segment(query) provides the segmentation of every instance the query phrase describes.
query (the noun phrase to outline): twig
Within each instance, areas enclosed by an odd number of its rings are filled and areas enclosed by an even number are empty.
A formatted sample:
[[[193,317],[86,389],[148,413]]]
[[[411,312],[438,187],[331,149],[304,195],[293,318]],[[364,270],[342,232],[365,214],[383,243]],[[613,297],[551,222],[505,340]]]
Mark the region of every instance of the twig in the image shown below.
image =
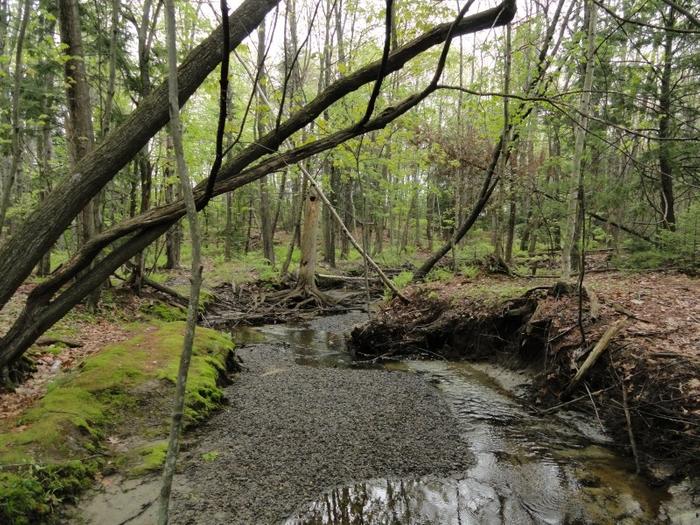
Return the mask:
[[[636,443],[635,437],[633,432],[631,416],[627,400],[627,394],[625,386],[623,381],[620,382],[622,393],[623,407],[625,415],[630,443],[632,451],[634,458],[636,469],[635,473],[639,474],[641,470],[639,458]]]
[[[636,467],[635,473],[639,474],[641,470],[640,465],[639,457],[636,444],[636,440],[633,432],[631,416],[628,404],[627,393],[624,382],[618,373],[614,362],[611,356],[610,361],[612,370],[620,385],[622,393],[622,406],[624,411],[627,427],[630,444]]]
[[[585,382],[584,384],[585,388],[588,395],[591,401],[596,417],[601,428],[601,430],[605,431],[604,425],[603,424],[600,418],[598,410],[593,398],[593,397],[587,384]]]
[[[569,405],[573,404],[586,398],[588,395],[582,395],[570,400],[556,405],[543,410],[538,410],[542,414],[546,414],[552,412]],[[596,391],[591,393],[590,395],[597,395],[601,393],[613,389],[613,385]]]

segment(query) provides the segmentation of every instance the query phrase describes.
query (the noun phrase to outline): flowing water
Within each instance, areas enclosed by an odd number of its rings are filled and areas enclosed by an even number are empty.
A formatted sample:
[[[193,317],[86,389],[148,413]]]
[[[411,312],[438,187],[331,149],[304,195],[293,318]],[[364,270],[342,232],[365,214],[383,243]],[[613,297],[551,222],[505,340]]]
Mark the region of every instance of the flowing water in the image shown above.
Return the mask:
[[[572,411],[562,410],[555,414],[544,416],[526,405],[525,392],[531,380],[528,374],[485,363],[434,361],[404,361],[381,365],[398,373],[418,373],[436,386],[453,411],[461,437],[469,446],[474,456],[473,467],[448,478],[428,476],[414,479],[367,479],[332,488],[298,510],[286,523],[290,525],[313,524],[424,524],[633,523],[700,523],[697,494],[687,482],[667,490],[649,488],[645,480],[634,474],[632,462],[612,451],[611,443],[598,422]],[[354,364],[345,346],[344,338],[326,321],[320,319],[304,326],[279,325],[235,330],[234,337],[240,342],[276,341],[289,346],[301,365],[338,367],[367,366]],[[363,320],[362,313],[347,317],[346,325]]]

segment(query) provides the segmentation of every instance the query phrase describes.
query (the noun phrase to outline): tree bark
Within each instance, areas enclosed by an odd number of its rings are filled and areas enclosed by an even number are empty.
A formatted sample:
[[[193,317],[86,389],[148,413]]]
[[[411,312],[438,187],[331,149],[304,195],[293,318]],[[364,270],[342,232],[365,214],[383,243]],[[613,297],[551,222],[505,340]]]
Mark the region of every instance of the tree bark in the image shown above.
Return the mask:
[[[314,181],[310,174],[302,166],[302,171],[307,180],[313,187],[317,195],[324,203],[334,219],[356,249],[360,252],[366,263],[372,267],[377,273],[382,281],[392,292],[396,296],[400,297],[403,301],[408,302],[408,300],[391,281],[371,257],[367,253],[354,238],[347,227],[343,222],[340,216],[328,198],[324,195],[316,181]]]
[[[308,291],[316,291],[315,277],[317,254],[317,239],[320,210],[320,200],[314,188],[309,188],[307,194],[305,202],[304,215],[301,237],[301,258],[299,268],[299,273],[297,283],[297,289]]]
[[[21,82],[23,74],[23,48],[31,7],[31,0],[25,0],[15,50],[15,69],[13,74],[12,113],[12,143],[11,147],[12,157],[9,173],[5,181],[0,180],[2,186],[2,198],[0,202],[0,238],[5,224],[6,215],[10,205],[12,189],[16,178],[21,166],[22,149],[20,144],[21,140],[22,128],[19,115]]]
[[[68,58],[64,66],[68,115],[66,124],[71,160],[71,165],[74,169],[81,160],[88,155],[93,148],[94,136],[92,121],[90,96],[83,49],[79,10],[77,0],[60,0],[58,4],[59,22],[61,37]],[[96,204],[94,199],[87,202],[81,213],[79,223],[80,228],[79,241],[80,246],[88,243],[96,233],[95,209]],[[97,309],[100,295],[98,288],[88,296],[88,307],[93,311]]]
[[[266,35],[265,21],[263,20],[258,28],[258,37],[257,60],[258,75],[256,125],[258,138],[265,136],[265,112],[269,112],[273,109],[267,104],[266,91],[267,77],[265,73]],[[259,179],[260,206],[260,219],[263,254],[273,267],[275,265],[275,258],[270,199],[267,178],[269,177],[265,176]]]
[[[151,210],[143,216],[128,220],[99,235],[48,281],[36,287],[31,293],[23,312],[0,342],[0,367],[20,356],[33,340],[59,319],[88,292],[95,286],[95,279],[105,279],[117,268],[141,249],[163,234],[171,224],[184,214],[183,206],[181,202]],[[424,99],[430,92],[424,92],[411,96],[384,111],[361,128],[355,126],[339,131],[321,139],[264,160],[251,168],[243,169],[251,162],[275,149],[290,135],[315,119],[324,109],[360,86],[375,79],[381,67],[380,62],[375,62],[339,80],[258,143],[251,145],[224,166],[219,173],[214,190],[215,195],[231,191],[264,175],[305,159],[369,131],[381,129]],[[399,48],[391,54],[386,64],[387,71],[399,70],[410,58],[446,39],[453,24],[443,24]],[[513,0],[507,0],[502,5],[464,19],[457,24],[451,34],[455,36],[508,23],[516,13]],[[56,297],[52,298],[74,275],[99,255],[104,247],[121,238],[126,238],[121,245],[101,259],[89,277],[75,282]],[[16,275],[4,280],[0,292],[0,299],[6,300],[14,290]],[[24,264],[27,258],[20,258],[10,249],[13,243],[7,243],[0,250],[0,255],[6,254],[19,264]],[[9,259],[0,257],[0,269],[7,267]],[[196,195],[203,196],[203,184],[196,188]],[[239,27],[232,23],[232,33]],[[123,126],[110,136],[118,135]],[[179,102],[183,102],[183,88]]]
[[[166,234],[166,269],[176,269],[180,267],[181,247],[183,232],[181,221],[176,221]],[[170,182],[171,172],[171,162],[174,160],[172,137],[173,136],[169,135],[166,139],[166,156],[168,160],[164,172],[164,177],[166,181],[166,202],[171,203],[179,200],[181,193],[177,185]],[[172,166],[176,163],[172,162]]]
[[[586,6],[588,26],[587,31],[587,42],[585,71],[580,106],[582,116],[580,124],[575,129],[575,142],[571,176],[575,184],[570,192],[568,203],[568,213],[563,222],[562,241],[563,239],[561,267],[562,279],[566,280],[570,278],[572,267],[572,257],[575,250],[580,230],[580,218],[583,207],[584,189],[584,174],[582,166],[586,136],[588,129],[588,117],[591,107],[591,90],[593,79],[595,44],[596,10],[592,0],[586,0]]]
[[[198,313],[199,297],[202,280],[202,271],[200,251],[200,238],[196,206],[185,160],[179,111],[177,72],[177,59],[174,0],[165,0],[169,73],[169,89],[170,125],[176,160],[176,167],[187,211],[192,251],[191,283],[186,325],[176,384],[176,393],[168,442],[168,447],[163,471],[158,520],[159,525],[167,525],[168,521],[170,493],[179,449],[179,437],[182,429],[187,379],[191,357]],[[228,14],[227,9],[222,9],[225,18]]]
[[[670,230],[675,230],[675,203],[673,187],[673,168],[670,137],[671,139],[671,80],[673,56],[673,31],[666,31],[664,37],[663,68],[660,85],[659,108],[661,116],[659,120],[659,166],[661,174],[660,181],[662,220],[663,227]],[[668,20],[667,25],[672,28],[675,20],[674,9],[669,6]]]

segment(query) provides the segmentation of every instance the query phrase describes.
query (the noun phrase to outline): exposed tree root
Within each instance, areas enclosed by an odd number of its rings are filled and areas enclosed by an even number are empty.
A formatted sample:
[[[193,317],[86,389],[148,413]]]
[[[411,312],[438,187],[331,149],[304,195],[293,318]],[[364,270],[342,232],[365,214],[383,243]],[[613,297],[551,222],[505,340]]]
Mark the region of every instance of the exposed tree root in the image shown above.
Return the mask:
[[[298,310],[306,307],[311,304],[316,308],[323,309],[337,305],[337,301],[317,288],[315,285],[306,285],[300,284],[290,290],[284,290],[268,297],[269,301],[274,302],[278,305],[290,306]]]

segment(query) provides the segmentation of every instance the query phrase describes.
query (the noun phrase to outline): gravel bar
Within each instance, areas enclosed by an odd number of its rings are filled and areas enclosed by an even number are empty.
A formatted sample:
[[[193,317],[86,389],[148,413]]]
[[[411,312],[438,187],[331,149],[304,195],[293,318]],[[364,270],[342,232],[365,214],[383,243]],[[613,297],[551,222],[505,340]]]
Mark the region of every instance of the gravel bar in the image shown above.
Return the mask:
[[[467,446],[459,438],[456,421],[436,388],[417,375],[395,371],[304,366],[296,364],[291,350],[284,345],[264,343],[247,346],[238,350],[245,368],[225,392],[231,403],[187,440],[194,445],[182,455],[183,472],[173,498],[171,524],[274,524],[285,520],[304,504],[319,498],[325,490],[351,482],[374,478],[415,477],[431,474],[442,475],[465,471],[473,461]]]

